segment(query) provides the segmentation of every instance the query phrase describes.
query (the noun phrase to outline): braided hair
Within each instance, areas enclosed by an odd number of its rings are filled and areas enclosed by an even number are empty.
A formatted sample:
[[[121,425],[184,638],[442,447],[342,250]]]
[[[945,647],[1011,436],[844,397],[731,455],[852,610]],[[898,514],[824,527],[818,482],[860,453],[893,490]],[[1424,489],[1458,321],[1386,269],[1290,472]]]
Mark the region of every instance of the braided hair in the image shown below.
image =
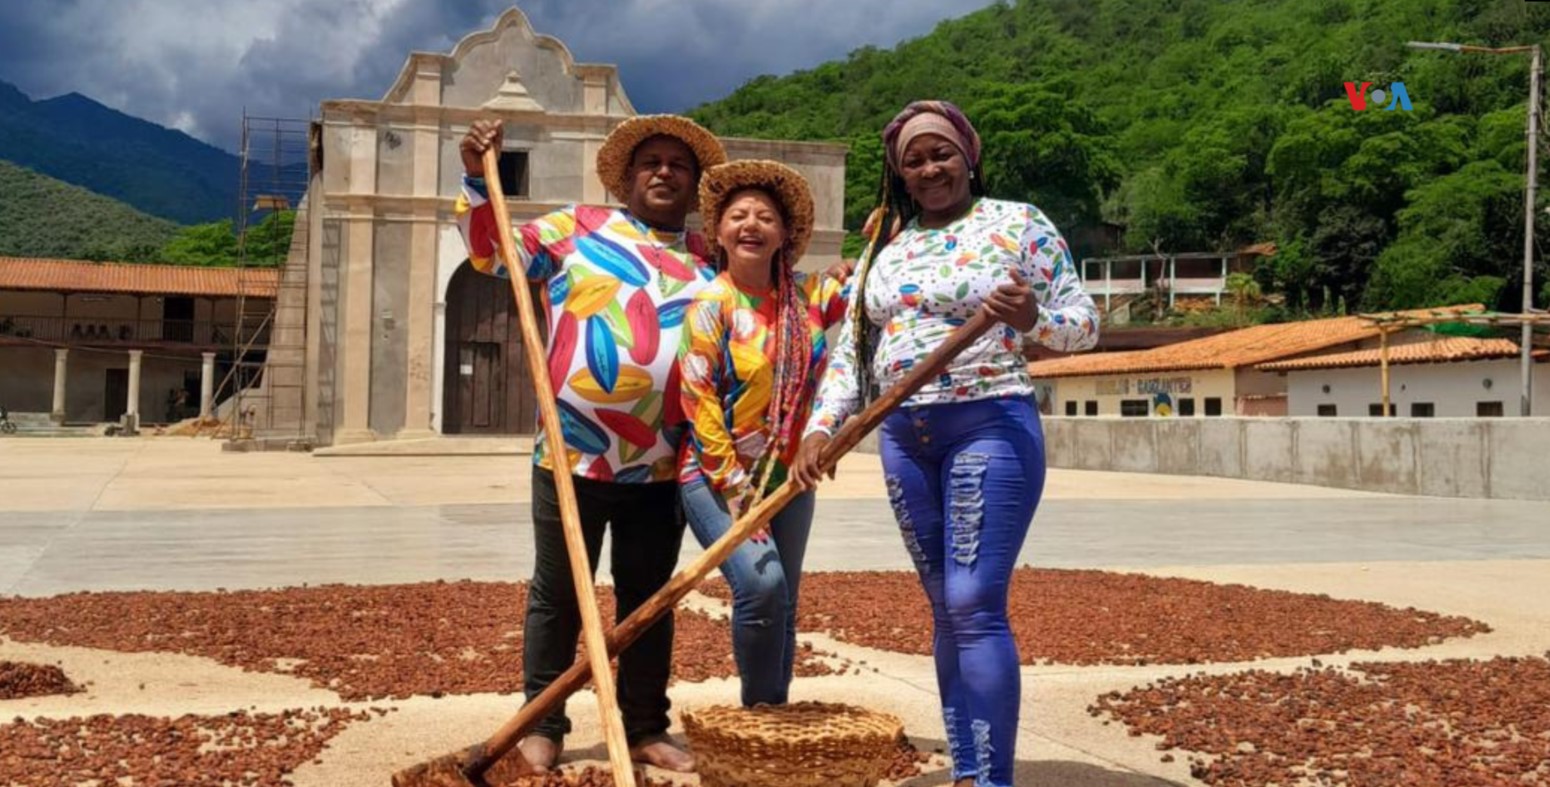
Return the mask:
[[[775,343],[772,391],[765,417],[772,438],[750,473],[754,481],[744,494],[739,510],[746,511],[764,498],[777,461],[797,439],[799,430],[804,426],[806,407],[814,380],[812,338],[808,318],[808,305],[799,287],[794,269],[795,260],[789,260],[792,251],[789,241],[771,258],[772,276],[776,284],[775,320],[769,331]],[[783,223],[789,226],[786,209],[779,199],[772,199],[782,216]],[[727,270],[726,249],[718,253],[718,270]],[[749,188],[765,191],[756,185]]]
[[[813,351],[807,305],[797,284],[793,265],[784,262],[786,255],[784,250],[776,255],[777,296],[776,323],[771,329],[775,343],[775,365],[772,392],[766,416],[771,432],[771,441],[756,464],[751,495],[743,511],[758,503],[768,490],[769,481],[778,460],[797,439],[799,431],[805,424],[806,401],[811,393]]]
[[[855,369],[857,388],[862,394],[864,402],[874,400],[879,392],[865,360],[873,357],[879,340],[880,328],[872,324],[865,312],[865,289],[873,264],[884,248],[907,226],[919,216],[921,206],[908,194],[903,177],[897,170],[891,156],[886,156],[876,206],[863,226],[863,232],[868,238],[852,278],[853,285],[846,318],[850,323],[857,346]],[[981,160],[966,158],[970,179],[970,194],[976,198],[987,196]],[[888,139],[901,123],[910,107],[884,131],[885,147]]]

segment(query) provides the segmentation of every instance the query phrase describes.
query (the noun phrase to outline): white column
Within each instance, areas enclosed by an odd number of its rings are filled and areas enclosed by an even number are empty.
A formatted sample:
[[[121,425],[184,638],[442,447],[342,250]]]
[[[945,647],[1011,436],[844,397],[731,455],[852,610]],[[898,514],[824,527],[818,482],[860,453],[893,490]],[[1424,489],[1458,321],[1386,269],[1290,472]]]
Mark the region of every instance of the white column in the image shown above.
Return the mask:
[[[214,386],[215,352],[203,352],[202,357],[200,401],[200,416],[201,420],[209,418],[212,413]]]
[[[66,389],[68,376],[67,371],[68,348],[56,348],[55,368],[51,419],[56,423],[63,423],[66,417]]]
[[[1105,316],[1112,322],[1112,260],[1104,260],[1104,267],[1105,299]]]
[[[375,437],[369,427],[373,316],[372,312],[374,263],[374,227],[370,216],[351,216],[348,224],[345,266],[340,287],[342,295],[340,337],[340,377],[338,381],[341,403],[336,420],[335,444],[347,444],[373,441]]]
[[[1176,257],[1170,257],[1168,270],[1169,286],[1168,305],[1171,310],[1175,305],[1177,277],[1176,264]]]
[[[128,391],[126,407],[126,415],[131,416],[137,421],[139,413],[141,370],[143,350],[129,350],[130,362],[128,373]]]
[[[424,221],[417,222],[412,228],[409,267],[409,294],[405,319],[407,347],[405,421],[397,435],[399,439],[433,438],[433,372],[437,258],[435,215],[433,211]],[[434,146],[429,154],[434,158]]]
[[[431,376],[431,430],[439,435],[443,430],[444,384],[445,362],[445,322],[446,302],[438,300],[434,305]]]

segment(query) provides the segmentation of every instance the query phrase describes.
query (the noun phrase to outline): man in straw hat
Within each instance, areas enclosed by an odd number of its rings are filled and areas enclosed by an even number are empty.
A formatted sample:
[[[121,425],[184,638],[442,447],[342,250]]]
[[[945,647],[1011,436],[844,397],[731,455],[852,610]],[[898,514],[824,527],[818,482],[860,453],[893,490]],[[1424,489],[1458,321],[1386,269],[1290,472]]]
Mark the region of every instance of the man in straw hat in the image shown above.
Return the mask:
[[[524,689],[531,701],[574,662],[581,621],[568,564],[553,472],[572,472],[590,563],[596,567],[605,530],[612,522],[612,564],[620,621],[672,577],[685,525],[678,498],[675,456],[683,429],[676,358],[684,312],[697,292],[712,279],[702,236],[685,230],[686,215],[696,208],[699,174],[727,158],[716,137],[686,117],[655,115],[630,118],[615,128],[598,151],[597,170],[602,182],[625,207],[573,205],[518,227],[515,248],[530,281],[547,283],[549,304],[548,360],[568,450],[566,457],[549,457],[542,434],[536,441],[532,502],[536,555],[524,630]],[[670,614],[619,656],[618,700],[635,760],[678,772],[692,771],[695,760],[667,737],[673,625]],[[460,144],[467,177],[457,213],[474,268],[502,278],[510,275],[499,256],[480,156],[502,142],[500,122],[476,121]],[[558,761],[570,724],[562,709],[545,719],[519,745],[525,760],[545,771]]]

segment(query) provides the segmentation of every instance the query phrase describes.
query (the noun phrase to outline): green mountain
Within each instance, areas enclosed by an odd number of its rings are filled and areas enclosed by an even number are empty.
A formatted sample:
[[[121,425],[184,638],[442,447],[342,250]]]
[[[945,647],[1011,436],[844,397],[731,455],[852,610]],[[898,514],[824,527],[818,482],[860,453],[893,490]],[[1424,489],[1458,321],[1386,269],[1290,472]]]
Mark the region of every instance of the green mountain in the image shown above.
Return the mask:
[[[1490,46],[1545,43],[1550,30],[1550,6],[1513,0],[1016,0],[941,23],[932,33],[889,49],[861,48],[845,59],[783,77],[762,77],[690,113],[720,134],[847,141],[851,146],[846,189],[846,226],[856,230],[875,201],[882,163],[879,134],[886,121],[909,100],[942,97],[965,108],[984,138],[987,182],[993,195],[1038,203],[1061,225],[1079,255],[1114,252],[1219,250],[1274,239],[1282,251],[1255,273],[1264,289],[1283,293],[1293,310],[1324,311],[1481,301],[1516,311],[1521,264],[1528,59],[1406,49],[1407,40],[1451,41]],[[1390,83],[1403,82],[1412,107],[1353,109],[1344,82],[1395,92]]]
[[[0,159],[0,255],[149,262],[158,260],[161,249],[179,232],[179,227],[169,221],[142,213],[118,201],[57,180]]]
[[[34,102],[13,86],[0,81],[0,158],[126,203],[143,212],[185,224],[229,218],[237,208],[238,157],[179,132],[120,112],[76,93]]]

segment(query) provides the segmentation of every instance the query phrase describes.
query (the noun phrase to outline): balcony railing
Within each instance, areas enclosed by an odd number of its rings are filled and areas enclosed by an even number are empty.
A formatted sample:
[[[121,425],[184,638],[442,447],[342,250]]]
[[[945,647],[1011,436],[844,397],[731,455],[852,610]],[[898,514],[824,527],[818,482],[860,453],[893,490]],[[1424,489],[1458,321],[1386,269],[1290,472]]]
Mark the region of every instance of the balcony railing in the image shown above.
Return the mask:
[[[61,344],[107,345],[118,344],[171,343],[210,346],[230,346],[235,338],[235,323],[203,320],[147,319],[110,319],[13,315],[0,317],[0,338],[11,337]],[[256,344],[267,345],[267,335],[261,335]]]

